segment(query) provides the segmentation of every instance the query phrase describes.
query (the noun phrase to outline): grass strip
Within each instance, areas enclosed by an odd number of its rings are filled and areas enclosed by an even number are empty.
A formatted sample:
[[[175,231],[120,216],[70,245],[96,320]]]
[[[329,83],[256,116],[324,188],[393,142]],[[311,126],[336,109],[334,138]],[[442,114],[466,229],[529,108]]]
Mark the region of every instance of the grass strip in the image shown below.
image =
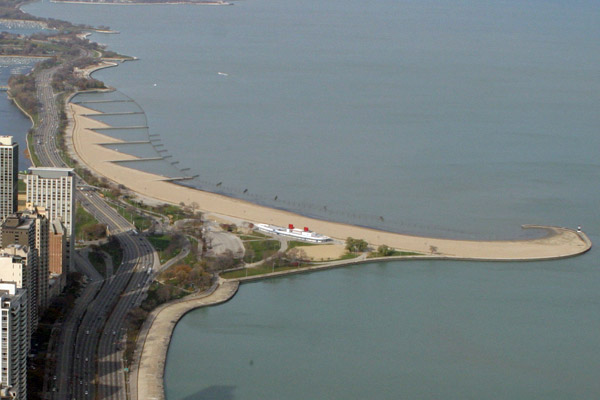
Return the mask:
[[[123,248],[122,250],[119,240],[113,239],[100,246],[103,251],[109,254],[112,260],[113,264],[113,273],[115,273],[121,265],[123,260]]]
[[[243,242],[246,249],[246,253],[243,260],[247,263],[252,263],[260,261],[265,259],[275,254],[281,247],[280,242],[275,240],[265,240],[261,241],[255,241]]]
[[[161,235],[149,235],[146,237],[151,244],[156,250],[158,252],[161,264],[178,255],[181,251],[181,246],[176,246],[175,239],[172,235],[166,234]]]
[[[104,277],[106,277],[106,266],[104,258],[101,253],[96,251],[91,251],[93,252],[88,253],[88,259],[94,268]]]
[[[296,247],[300,247],[313,246],[318,245],[315,243],[310,243],[302,241],[290,240],[292,241],[288,241],[288,249],[292,249]]]
[[[279,267],[275,266],[274,268],[267,263],[260,266],[232,271],[229,271],[220,275],[222,278],[227,279],[242,278],[240,277],[250,276],[265,275],[274,272],[278,272],[298,269],[298,267],[292,266],[283,266]],[[301,270],[304,267],[300,267]]]

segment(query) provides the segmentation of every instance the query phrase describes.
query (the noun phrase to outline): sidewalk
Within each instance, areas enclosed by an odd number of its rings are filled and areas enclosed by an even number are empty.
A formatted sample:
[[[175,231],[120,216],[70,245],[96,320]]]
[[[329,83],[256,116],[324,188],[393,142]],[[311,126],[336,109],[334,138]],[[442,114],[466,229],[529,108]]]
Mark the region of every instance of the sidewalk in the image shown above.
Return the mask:
[[[178,321],[188,312],[197,308],[224,303],[233,297],[239,288],[239,282],[228,281],[218,284],[210,290],[194,298],[189,298],[166,304],[156,309],[149,315],[141,329],[136,347],[142,349],[137,371],[131,374],[131,380],[137,379],[137,386],[133,381],[131,385],[131,399],[149,399],[164,400],[164,371],[168,349],[173,331]]]

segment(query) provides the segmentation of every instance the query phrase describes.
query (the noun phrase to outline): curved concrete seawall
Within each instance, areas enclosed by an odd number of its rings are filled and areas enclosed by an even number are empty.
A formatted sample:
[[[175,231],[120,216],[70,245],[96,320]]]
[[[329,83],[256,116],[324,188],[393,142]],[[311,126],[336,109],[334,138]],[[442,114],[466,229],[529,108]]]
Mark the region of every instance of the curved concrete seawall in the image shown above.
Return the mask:
[[[522,228],[544,230],[546,235],[533,239],[492,241],[488,240],[458,240],[400,234],[336,222],[321,220],[278,209],[274,209],[238,199],[175,184],[172,178],[129,168],[123,163],[139,160],[136,156],[110,149],[105,144],[119,144],[125,141],[99,133],[111,126],[90,117],[103,113],[69,102],[66,110],[71,121],[67,134],[72,156],[96,174],[123,185],[144,197],[171,204],[198,204],[201,211],[244,221],[282,226],[292,223],[297,226],[310,226],[315,232],[344,241],[347,237],[363,239],[373,247],[384,244],[395,249],[426,254],[422,256],[373,258],[367,259],[364,255],[355,259],[339,261],[291,270],[221,282],[205,293],[161,306],[151,313],[142,328],[138,339],[139,361],[131,376],[131,399],[165,399],[163,373],[171,336],[177,323],[183,315],[196,308],[220,304],[233,298],[241,282],[257,280],[363,263],[414,260],[513,261],[533,261],[558,259],[575,256],[587,252],[593,245],[585,233],[568,228],[526,225]],[[89,74],[92,70],[116,65],[107,62],[83,72]]]
[[[313,266],[261,275],[228,280],[222,280],[207,291],[195,297],[178,301],[160,306],[149,315],[140,332],[137,343],[138,357],[139,361],[131,376],[131,399],[165,399],[164,386],[164,372],[168,350],[174,328],[181,318],[188,312],[197,308],[221,304],[231,299],[236,293],[241,283],[285,276],[366,263],[396,261],[433,260],[466,261],[500,261],[505,262],[546,260],[566,258],[584,253],[591,249],[592,243],[584,232],[577,232],[564,228],[552,228],[547,237],[553,237],[563,230],[576,235],[581,242],[580,251],[576,253],[568,251],[548,257],[534,259],[529,257],[525,257],[521,259],[492,257],[488,258],[472,258],[441,255],[410,256],[367,258],[365,254],[353,259],[336,261]]]
[[[137,348],[141,350],[138,364],[130,376],[131,399],[147,400],[152,399],[160,400],[165,398],[164,389],[164,371],[168,349],[174,328],[178,322],[186,313],[197,308],[221,304],[231,299],[238,290],[239,282],[227,281],[215,284],[209,291],[192,298],[181,300],[163,305],[151,312],[143,326],[138,337]]]

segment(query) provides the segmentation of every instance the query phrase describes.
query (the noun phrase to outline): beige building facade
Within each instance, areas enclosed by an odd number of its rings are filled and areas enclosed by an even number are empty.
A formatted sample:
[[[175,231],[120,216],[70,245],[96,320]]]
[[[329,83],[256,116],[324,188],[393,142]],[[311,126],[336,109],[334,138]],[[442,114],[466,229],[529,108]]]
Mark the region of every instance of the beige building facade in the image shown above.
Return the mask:
[[[13,136],[0,136],[0,221],[6,216],[13,213],[17,210],[18,200],[18,157],[19,147],[17,143],[13,141]]]

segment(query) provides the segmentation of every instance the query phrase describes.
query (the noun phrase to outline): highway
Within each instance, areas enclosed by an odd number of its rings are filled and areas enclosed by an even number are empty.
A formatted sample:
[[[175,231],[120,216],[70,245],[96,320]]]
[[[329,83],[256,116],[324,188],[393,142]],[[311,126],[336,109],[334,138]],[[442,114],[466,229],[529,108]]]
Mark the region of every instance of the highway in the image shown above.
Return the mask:
[[[121,266],[115,266],[115,274],[102,281],[93,273],[89,283],[62,325],[56,348],[56,371],[48,376],[52,390],[47,398],[56,399],[127,399],[126,382],[123,359],[126,314],[133,308],[139,305],[152,279],[152,274],[147,272],[155,263],[155,253],[149,242],[144,237],[133,233],[133,226],[104,201],[99,195],[92,191],[83,191],[76,189],[76,203],[80,204],[100,222],[107,225],[111,234],[117,238],[123,250],[123,261]],[[57,68],[39,71],[36,77],[37,96],[40,102],[40,123],[35,132],[32,145],[39,160],[39,166],[67,167],[61,157],[55,142],[59,124],[58,106],[51,85],[52,77]],[[84,183],[78,176],[76,182],[77,189]]]
[[[77,339],[74,344],[73,370],[70,376],[72,384],[71,391],[66,393],[67,397],[61,397],[64,392],[58,391],[57,399],[66,398],[84,399],[88,398],[111,399],[126,399],[123,354],[124,347],[121,343],[124,338],[125,328],[124,321],[126,313],[141,302],[143,293],[151,281],[150,275],[146,272],[153,264],[153,253],[143,237],[121,233],[116,236],[123,246],[124,254],[123,262],[115,274],[106,280],[98,295],[89,303],[85,312],[80,316]]]

